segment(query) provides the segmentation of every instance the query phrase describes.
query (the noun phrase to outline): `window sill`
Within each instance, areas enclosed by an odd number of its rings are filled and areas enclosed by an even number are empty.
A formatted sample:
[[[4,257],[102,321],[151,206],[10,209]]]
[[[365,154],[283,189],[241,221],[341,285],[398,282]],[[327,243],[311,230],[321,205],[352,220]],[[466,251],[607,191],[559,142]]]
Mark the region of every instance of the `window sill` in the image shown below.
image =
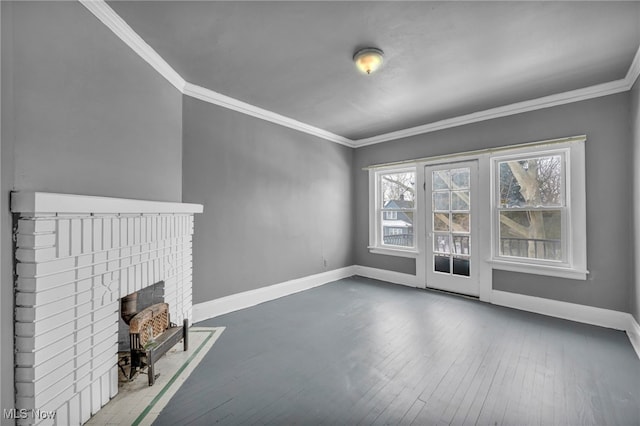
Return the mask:
[[[420,252],[414,249],[406,250],[408,249],[398,249],[385,247],[369,246],[368,248],[370,253],[386,255],[411,258],[416,258]]]
[[[583,270],[567,267],[543,265],[492,259],[488,261],[494,269],[548,276],[578,280],[586,280],[589,272],[587,270]]]

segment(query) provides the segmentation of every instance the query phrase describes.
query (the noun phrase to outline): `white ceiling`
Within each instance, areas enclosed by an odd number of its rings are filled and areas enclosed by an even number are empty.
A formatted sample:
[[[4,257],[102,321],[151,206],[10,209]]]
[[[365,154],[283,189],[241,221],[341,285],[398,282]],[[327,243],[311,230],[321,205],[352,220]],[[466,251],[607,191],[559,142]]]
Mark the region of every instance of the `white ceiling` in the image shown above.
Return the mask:
[[[640,43],[640,2],[438,2],[300,1],[296,2],[140,1],[110,1],[109,5],[163,58],[188,82],[354,140],[361,139],[506,105],[622,79],[628,71]],[[353,53],[360,47],[377,47],[385,51],[385,64],[379,72],[371,76],[359,75],[352,63]]]

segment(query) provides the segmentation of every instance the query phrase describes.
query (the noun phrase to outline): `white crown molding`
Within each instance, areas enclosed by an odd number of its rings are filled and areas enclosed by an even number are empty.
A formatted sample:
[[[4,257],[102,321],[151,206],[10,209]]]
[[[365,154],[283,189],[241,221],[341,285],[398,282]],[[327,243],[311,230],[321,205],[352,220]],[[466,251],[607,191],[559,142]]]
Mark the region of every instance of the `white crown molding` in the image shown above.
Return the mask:
[[[503,106],[418,126],[354,141],[355,147],[361,147],[418,135],[488,120],[556,106],[590,99],[628,91],[630,87],[626,78],[623,79],[579,89]]]
[[[136,53],[182,93],[186,82],[160,55],[137,34],[104,0],[77,0],[83,5]]]
[[[630,90],[640,74],[640,46],[624,79],[557,94],[464,115],[402,130],[383,134],[368,138],[353,140],[276,113],[187,82],[148,44],[103,0],[77,0],[82,4],[131,48],[183,94],[217,105],[309,134],[349,147],[356,148],[446,129],[507,116],[585,100],[614,94]]]
[[[626,75],[625,80],[627,83],[630,91],[633,86],[637,80],[640,74],[640,47],[639,47],[632,62]]]
[[[312,135],[319,137],[326,140],[350,147],[355,146],[352,140],[316,127],[250,104],[197,85],[186,83],[183,92],[184,94],[203,101],[213,104],[251,116]]]

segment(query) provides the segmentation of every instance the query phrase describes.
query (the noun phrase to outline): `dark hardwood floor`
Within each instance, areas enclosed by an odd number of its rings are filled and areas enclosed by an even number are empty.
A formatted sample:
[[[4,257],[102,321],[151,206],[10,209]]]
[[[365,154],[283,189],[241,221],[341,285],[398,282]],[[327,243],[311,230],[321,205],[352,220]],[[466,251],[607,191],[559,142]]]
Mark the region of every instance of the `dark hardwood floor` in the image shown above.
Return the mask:
[[[482,303],[476,300],[433,291],[418,290],[359,277],[353,277],[203,322],[197,325],[228,327],[218,341],[162,412],[156,425],[263,424],[283,425],[364,424],[599,425],[640,425],[640,363],[625,333]]]

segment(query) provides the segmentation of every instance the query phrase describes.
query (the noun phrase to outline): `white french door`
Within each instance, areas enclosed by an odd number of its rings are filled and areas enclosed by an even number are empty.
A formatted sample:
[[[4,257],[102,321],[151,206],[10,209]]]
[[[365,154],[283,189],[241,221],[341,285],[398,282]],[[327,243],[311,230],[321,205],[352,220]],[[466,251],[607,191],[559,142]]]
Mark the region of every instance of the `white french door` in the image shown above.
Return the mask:
[[[477,196],[478,166],[476,161],[463,162],[425,166],[426,212],[426,287],[475,296],[479,295],[478,231]]]

